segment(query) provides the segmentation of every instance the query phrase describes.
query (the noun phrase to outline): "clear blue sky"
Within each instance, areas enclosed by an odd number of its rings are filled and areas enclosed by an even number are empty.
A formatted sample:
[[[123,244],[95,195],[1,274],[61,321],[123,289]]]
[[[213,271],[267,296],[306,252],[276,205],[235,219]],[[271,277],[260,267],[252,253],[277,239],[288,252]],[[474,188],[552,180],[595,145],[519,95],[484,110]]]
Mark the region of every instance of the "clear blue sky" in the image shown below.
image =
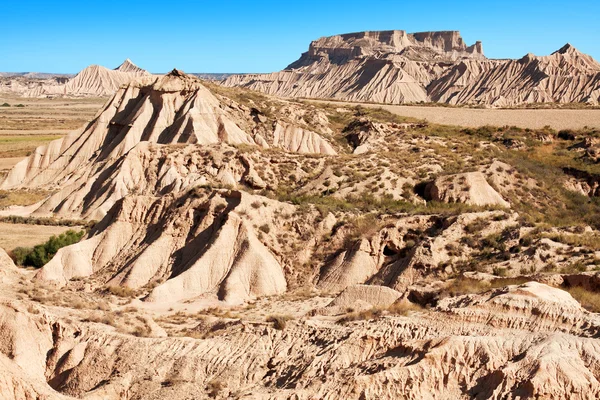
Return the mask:
[[[101,0],[73,1],[3,0],[1,7],[0,71],[76,72],[92,63],[114,68],[128,56],[139,66],[154,72],[164,72],[176,67],[188,72],[268,72],[282,69],[307,49],[310,41],[322,36],[356,31],[401,29],[411,32],[434,30],[460,30],[468,45],[481,39],[487,56],[493,58],[518,58],[530,52],[540,55],[549,54],[568,42],[600,61],[600,0],[542,1],[531,0],[479,1],[321,0],[242,1],[232,0],[211,1]]]

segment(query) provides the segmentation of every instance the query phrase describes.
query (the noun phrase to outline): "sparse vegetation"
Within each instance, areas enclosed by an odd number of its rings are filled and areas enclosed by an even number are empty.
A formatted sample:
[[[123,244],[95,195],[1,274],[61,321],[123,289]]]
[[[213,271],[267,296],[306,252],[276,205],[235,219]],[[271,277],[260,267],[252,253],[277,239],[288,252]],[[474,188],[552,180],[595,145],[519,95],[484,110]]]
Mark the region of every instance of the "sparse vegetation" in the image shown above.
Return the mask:
[[[423,311],[422,307],[416,304],[405,301],[399,301],[387,307],[375,307],[365,310],[356,312],[348,309],[349,313],[337,320],[337,323],[344,324],[354,321],[369,320],[376,319],[382,316],[387,315],[405,316],[414,311]]]
[[[479,280],[461,276],[451,282],[444,290],[441,294],[441,297],[449,296],[453,297],[468,294],[477,294],[485,292],[492,289],[514,285],[521,285],[531,281],[535,281],[535,278],[526,277],[504,278],[495,279],[491,281]]]
[[[4,190],[0,190],[0,208],[14,205],[25,206],[37,203],[39,201],[49,196],[52,193],[40,190],[14,190],[8,191]],[[0,217],[1,222],[13,221],[14,219],[19,218],[22,220],[27,220],[23,217],[15,217],[11,219],[11,217]]]
[[[279,330],[285,330],[286,327],[288,322],[291,318],[290,316],[284,315],[273,315],[268,317],[267,316],[266,322],[271,323],[273,324],[273,328]]]
[[[77,232],[73,230],[68,230],[68,231],[57,236],[52,236],[46,243],[30,248],[15,248],[12,253],[16,264],[22,266],[30,266],[36,268],[41,268],[53,257],[60,248],[79,242],[85,233],[84,231]]]
[[[222,381],[217,379],[212,379],[214,380],[209,381],[207,385],[207,392],[209,397],[211,398],[215,398],[222,392],[225,387],[225,385]]]
[[[270,231],[270,226],[268,224],[264,224],[259,227],[259,229],[260,231],[266,234],[268,234]]]
[[[0,216],[0,223],[25,224],[30,225],[53,226],[79,227],[83,227],[87,230],[91,229],[98,221],[65,219],[49,218],[26,217],[18,216]]]
[[[137,292],[135,289],[133,289],[123,286],[109,286],[106,288],[109,293],[119,297],[128,298],[132,298],[136,296]]]
[[[579,286],[569,287],[565,288],[571,295],[574,298],[586,309],[591,312],[600,313],[600,293],[592,291],[583,287]]]

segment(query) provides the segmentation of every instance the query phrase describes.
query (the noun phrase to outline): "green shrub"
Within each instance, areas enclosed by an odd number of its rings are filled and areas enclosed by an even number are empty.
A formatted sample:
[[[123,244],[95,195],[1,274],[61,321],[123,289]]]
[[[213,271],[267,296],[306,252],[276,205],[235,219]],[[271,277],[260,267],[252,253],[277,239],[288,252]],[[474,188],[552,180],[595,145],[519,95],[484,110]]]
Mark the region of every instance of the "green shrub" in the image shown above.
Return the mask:
[[[10,104],[6,103],[2,103],[4,104],[0,105],[0,107],[10,107]]]
[[[84,231],[77,232],[73,230],[69,230],[57,236],[52,236],[46,243],[38,245],[32,248],[24,248],[20,247],[15,249],[12,253],[14,261],[18,265],[40,268],[50,261],[60,248],[79,242],[85,233]]]
[[[33,248],[22,247],[18,247],[13,250],[12,249],[11,255],[16,265],[22,266],[23,265],[26,258],[33,250]]]

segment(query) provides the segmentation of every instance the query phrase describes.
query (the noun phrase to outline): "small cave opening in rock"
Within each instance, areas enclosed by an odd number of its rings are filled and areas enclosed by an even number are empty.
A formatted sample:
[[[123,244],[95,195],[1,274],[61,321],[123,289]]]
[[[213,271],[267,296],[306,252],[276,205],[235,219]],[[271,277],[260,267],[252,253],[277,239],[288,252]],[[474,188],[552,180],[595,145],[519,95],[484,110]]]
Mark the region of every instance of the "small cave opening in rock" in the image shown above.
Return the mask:
[[[383,250],[383,255],[386,256],[390,257],[395,256],[398,254],[398,251],[388,245],[386,245]]]
[[[424,181],[426,182],[421,182],[414,186],[414,193],[418,196],[426,200],[431,200],[431,196],[428,195],[428,185],[432,182],[428,181]]]

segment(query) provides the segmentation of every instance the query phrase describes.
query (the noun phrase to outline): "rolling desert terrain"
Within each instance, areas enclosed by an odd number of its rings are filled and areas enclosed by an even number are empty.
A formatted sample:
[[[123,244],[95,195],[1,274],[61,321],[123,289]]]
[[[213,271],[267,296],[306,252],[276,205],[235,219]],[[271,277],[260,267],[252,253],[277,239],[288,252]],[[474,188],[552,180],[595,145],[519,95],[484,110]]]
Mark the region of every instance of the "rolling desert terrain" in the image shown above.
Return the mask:
[[[73,77],[6,77],[0,97],[0,176],[0,399],[132,399],[591,399],[600,397],[600,126],[597,107],[600,66],[590,57],[567,46],[550,56],[504,61],[486,59],[480,41],[468,47],[457,32],[384,31],[339,35],[313,41],[308,52],[283,72],[260,75],[224,75],[222,80],[204,80],[177,69],[155,76],[127,61],[114,70],[92,65]],[[531,82],[528,73],[538,67],[553,73]],[[532,85],[506,85],[516,74]],[[416,106],[421,101],[453,106]]]

